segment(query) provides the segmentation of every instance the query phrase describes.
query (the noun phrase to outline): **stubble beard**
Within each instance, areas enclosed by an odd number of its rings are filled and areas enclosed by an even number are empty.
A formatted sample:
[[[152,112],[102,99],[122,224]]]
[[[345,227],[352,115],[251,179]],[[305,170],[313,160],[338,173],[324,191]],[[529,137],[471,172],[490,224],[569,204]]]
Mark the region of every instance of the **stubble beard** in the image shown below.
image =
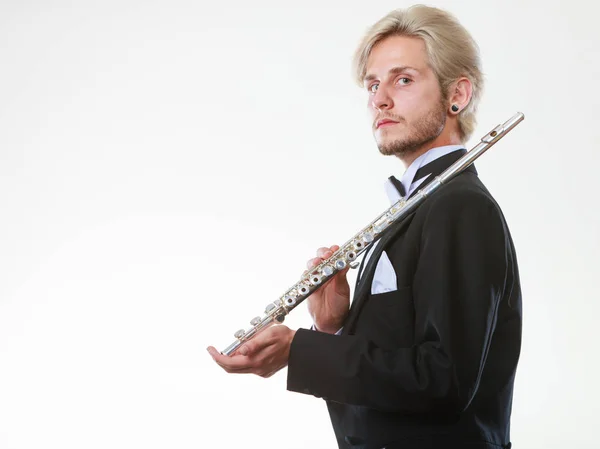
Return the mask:
[[[412,126],[407,124],[406,120],[401,120],[401,126],[407,126],[408,128],[405,135],[400,138],[380,144],[378,146],[380,153],[387,156],[395,155],[401,159],[405,159],[406,157],[418,152],[421,148],[434,140],[440,135],[444,128],[446,121],[446,105],[440,102],[422,117],[416,120]]]

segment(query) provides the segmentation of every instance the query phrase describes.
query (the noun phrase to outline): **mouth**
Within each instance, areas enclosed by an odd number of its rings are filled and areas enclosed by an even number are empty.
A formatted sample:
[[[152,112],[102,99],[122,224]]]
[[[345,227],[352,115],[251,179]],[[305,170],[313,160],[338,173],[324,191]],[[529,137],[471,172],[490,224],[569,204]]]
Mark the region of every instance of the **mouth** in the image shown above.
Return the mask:
[[[397,124],[398,122],[391,120],[388,119],[384,119],[379,121],[376,123],[376,129],[378,129],[384,127],[391,126]]]

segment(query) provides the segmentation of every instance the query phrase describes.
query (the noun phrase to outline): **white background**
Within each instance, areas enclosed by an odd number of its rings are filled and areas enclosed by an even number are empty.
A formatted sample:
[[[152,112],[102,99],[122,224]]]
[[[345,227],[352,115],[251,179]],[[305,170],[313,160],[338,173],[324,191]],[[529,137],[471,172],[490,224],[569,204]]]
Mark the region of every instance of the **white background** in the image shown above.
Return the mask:
[[[404,171],[400,161],[379,155],[370,130],[365,93],[353,84],[350,67],[351,56],[365,29],[389,11],[409,3],[386,1],[250,2],[236,1],[1,1],[0,12],[0,448],[276,448],[336,447],[323,401],[285,390],[286,369],[269,379],[224,373],[204,350],[209,344],[221,349],[232,342],[232,335],[297,280],[318,246],[343,243],[389,206],[382,186],[386,177]],[[512,232],[520,263],[524,308],[523,348],[515,389],[512,431],[514,448],[597,448],[600,371],[598,341],[598,238],[599,36],[593,1],[494,2],[469,0],[436,3],[454,13],[480,44],[487,84],[471,149],[478,139],[519,110],[527,115],[524,121],[476,163],[480,176],[501,204]],[[304,303],[288,319],[292,329],[311,325]]]

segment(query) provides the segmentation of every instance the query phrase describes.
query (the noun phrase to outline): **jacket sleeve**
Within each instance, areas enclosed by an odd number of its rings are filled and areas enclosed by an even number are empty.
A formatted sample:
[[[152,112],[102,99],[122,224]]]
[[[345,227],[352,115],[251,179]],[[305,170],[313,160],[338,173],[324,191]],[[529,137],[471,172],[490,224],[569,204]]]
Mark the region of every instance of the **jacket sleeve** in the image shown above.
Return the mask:
[[[412,287],[415,315],[414,346],[383,350],[361,335],[332,335],[299,329],[291,345],[288,369],[288,390],[309,394],[337,402],[385,410],[411,413],[444,410],[456,413],[466,408],[476,392],[495,327],[498,307],[504,291],[507,272],[508,239],[501,212],[491,198],[479,191],[469,190],[434,197],[424,221],[419,257]]]

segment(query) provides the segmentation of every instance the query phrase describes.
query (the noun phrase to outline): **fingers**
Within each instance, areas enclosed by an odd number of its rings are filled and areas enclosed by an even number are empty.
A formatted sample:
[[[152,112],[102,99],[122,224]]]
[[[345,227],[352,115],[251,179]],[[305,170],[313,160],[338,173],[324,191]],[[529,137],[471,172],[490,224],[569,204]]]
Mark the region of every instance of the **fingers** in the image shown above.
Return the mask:
[[[264,358],[260,358],[235,354],[231,356],[224,356],[220,354],[210,346],[207,349],[217,364],[228,373],[235,374],[255,374],[264,377],[268,377],[279,369],[273,370],[273,367],[269,366],[267,360],[269,359],[268,355]]]
[[[243,370],[250,369],[250,362],[247,356],[239,355],[226,356],[221,354],[213,347],[209,346],[207,350],[215,362],[222,367],[225,371],[230,372],[243,372]]]
[[[313,258],[308,261],[307,264],[307,269],[309,270],[320,264],[323,260],[322,258],[316,257],[318,258]]]
[[[317,251],[317,257],[308,260],[306,265],[308,270],[304,272],[305,275],[309,270],[320,264],[324,260],[332,256],[334,252],[339,249],[339,245],[334,245],[330,247],[320,247]]]
[[[322,247],[317,250],[317,256],[321,258],[326,258],[330,257],[333,253],[330,248],[326,247]]]
[[[317,250],[317,256],[324,259],[331,257],[340,247],[338,245],[334,245],[328,248],[326,247],[322,247]]]
[[[251,341],[246,343],[231,356],[225,356],[221,354],[213,347],[209,346],[207,350],[215,362],[228,373],[249,373],[256,374],[263,377],[269,377],[287,364],[287,358],[290,350],[285,351],[286,346],[288,348],[295,333],[285,326],[279,325],[268,329],[264,331],[264,337],[262,333],[258,335]]]
[[[244,356],[250,357],[258,353],[274,343],[274,340],[271,338],[259,340],[257,336],[254,340],[248,342],[243,345],[238,349],[237,353]]]
[[[241,374],[253,373],[257,374],[260,369],[260,361],[252,358],[253,357],[239,354],[235,354],[230,356],[221,355],[214,347],[208,347],[207,349],[215,362],[228,373]]]
[[[262,331],[251,340],[245,343],[230,356],[226,356],[219,353],[213,346],[208,346],[207,350],[215,362],[228,372],[250,372],[256,365],[256,360],[252,357],[276,343],[278,339],[287,327],[281,325],[271,327]]]

